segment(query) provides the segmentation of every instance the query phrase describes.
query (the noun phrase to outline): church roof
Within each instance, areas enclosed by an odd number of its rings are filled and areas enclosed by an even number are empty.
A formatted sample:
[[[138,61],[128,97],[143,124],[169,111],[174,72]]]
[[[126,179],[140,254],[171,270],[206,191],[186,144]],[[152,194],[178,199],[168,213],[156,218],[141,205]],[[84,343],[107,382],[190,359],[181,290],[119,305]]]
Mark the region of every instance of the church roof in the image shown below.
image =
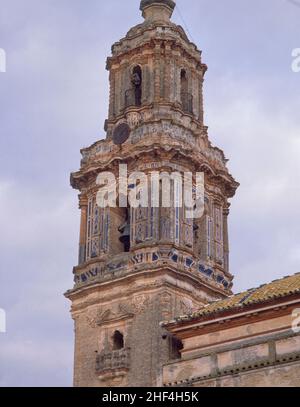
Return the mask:
[[[252,305],[266,303],[281,298],[300,293],[300,273],[280,279],[267,284],[261,285],[260,287],[251,289],[229,297],[225,299],[220,300],[210,303],[191,314],[179,317],[172,321],[164,323],[163,326],[171,325],[182,322],[186,322],[203,317],[212,316],[228,311],[241,311]]]

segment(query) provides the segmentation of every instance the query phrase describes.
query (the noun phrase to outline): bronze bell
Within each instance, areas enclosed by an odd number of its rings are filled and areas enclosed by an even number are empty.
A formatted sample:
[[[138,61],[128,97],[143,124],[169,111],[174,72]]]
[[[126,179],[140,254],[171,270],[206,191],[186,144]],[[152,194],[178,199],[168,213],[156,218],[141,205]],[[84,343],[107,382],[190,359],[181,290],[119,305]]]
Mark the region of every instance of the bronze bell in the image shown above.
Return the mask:
[[[127,220],[119,229],[119,232],[122,234],[119,239],[120,241],[124,246],[125,253],[130,251],[130,222],[129,224]]]

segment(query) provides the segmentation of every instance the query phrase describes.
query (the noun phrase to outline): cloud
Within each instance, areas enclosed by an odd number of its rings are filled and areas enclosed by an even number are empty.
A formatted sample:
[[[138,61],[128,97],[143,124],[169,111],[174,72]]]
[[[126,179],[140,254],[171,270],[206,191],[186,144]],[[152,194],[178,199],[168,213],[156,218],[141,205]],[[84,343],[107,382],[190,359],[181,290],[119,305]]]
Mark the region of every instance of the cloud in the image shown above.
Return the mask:
[[[64,340],[56,341],[51,338],[47,341],[45,339],[38,341],[34,338],[33,340],[27,340],[22,337],[14,338],[12,343],[7,343],[5,346],[0,348],[1,365],[0,378],[0,387],[8,387],[15,386],[26,387],[31,386],[36,387],[49,386],[72,386],[71,378],[72,372],[73,355],[70,351],[70,341]]]
[[[69,313],[69,304],[62,293],[72,286],[72,267],[77,261],[79,222],[76,193],[69,188],[69,173],[79,167],[80,149],[103,137],[103,125],[108,110],[108,74],[105,69],[105,61],[112,43],[122,37],[130,27],[140,22],[139,0],[128,2],[117,0],[110,2],[92,0],[87,4],[81,0],[25,0],[1,0],[0,45],[7,53],[7,72],[0,75],[0,230],[1,264],[0,307],[7,311],[7,334],[0,336],[0,386],[70,386],[72,382],[73,326]],[[299,241],[299,201],[300,147],[299,86],[300,76],[291,71],[291,50],[300,46],[299,17],[296,8],[284,1],[258,0],[246,3],[233,0],[219,2],[190,0],[188,8],[183,1],[177,1],[196,42],[203,51],[203,60],[209,66],[204,89],[206,124],[210,126],[210,136],[214,144],[224,149],[232,173],[242,184],[232,202],[230,221],[231,270],[235,277],[235,291],[246,288],[299,271],[300,246]],[[181,24],[179,16],[175,13],[174,20]]]
[[[241,184],[232,203],[230,221],[231,261],[232,259],[231,271],[235,276],[235,291],[247,288],[300,271],[297,254],[300,249],[299,235],[300,225],[297,221],[300,216],[300,163],[298,158],[300,154],[300,116],[294,112],[294,106],[299,106],[300,101],[299,96],[292,95],[291,109],[284,108],[280,110],[278,105],[283,102],[275,101],[271,103],[261,92],[261,83],[252,82],[249,90],[249,84],[240,82],[228,84],[228,78],[219,80],[226,83],[225,90],[221,91],[218,100],[208,108],[208,120],[213,124],[210,130],[215,143],[222,146],[230,159],[229,166],[232,172]]]
[[[79,225],[78,212],[71,193],[64,196],[52,196],[53,192],[32,186],[20,185],[16,182],[1,180],[0,185],[0,227],[2,232],[0,236],[0,246],[5,254],[1,266],[1,308],[5,308],[7,315],[7,333],[0,336],[0,385],[36,386],[49,385],[71,385],[73,350],[72,322],[69,313],[69,304],[62,293],[72,286],[71,269],[76,260],[77,238]]]

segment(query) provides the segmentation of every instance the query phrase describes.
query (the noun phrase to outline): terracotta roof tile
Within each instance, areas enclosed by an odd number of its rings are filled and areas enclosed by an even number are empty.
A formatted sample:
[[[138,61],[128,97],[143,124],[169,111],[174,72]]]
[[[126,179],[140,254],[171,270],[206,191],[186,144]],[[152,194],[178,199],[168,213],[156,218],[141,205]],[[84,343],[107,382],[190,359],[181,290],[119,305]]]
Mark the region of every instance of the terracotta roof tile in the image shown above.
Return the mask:
[[[284,297],[293,294],[300,293],[300,273],[283,278],[261,286],[232,296],[225,299],[216,301],[208,304],[192,314],[177,318],[173,321],[163,324],[164,326],[172,323],[188,321],[201,317],[204,317],[210,315],[215,314],[229,310],[236,310],[244,308],[253,304],[262,303],[275,299]]]

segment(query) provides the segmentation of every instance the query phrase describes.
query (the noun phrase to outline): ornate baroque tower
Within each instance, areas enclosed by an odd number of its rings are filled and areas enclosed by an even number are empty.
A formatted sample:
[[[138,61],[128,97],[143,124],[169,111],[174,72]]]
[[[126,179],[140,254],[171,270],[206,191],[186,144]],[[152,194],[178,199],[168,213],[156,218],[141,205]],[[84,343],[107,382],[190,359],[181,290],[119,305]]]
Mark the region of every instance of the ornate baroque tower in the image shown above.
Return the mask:
[[[159,323],[190,312],[211,301],[231,295],[232,276],[229,272],[229,251],[227,222],[229,207],[228,199],[233,197],[238,186],[226,168],[226,160],[222,151],[211,145],[203,121],[203,80],[207,67],[202,63],[200,51],[188,39],[183,29],[170,21],[175,5],[174,0],[143,0],[140,7],[145,21],[131,29],[123,39],[113,45],[112,56],[108,58],[107,65],[110,75],[109,117],[105,124],[106,138],[83,150],[80,170],[71,176],[72,186],[80,191],[79,200],[81,216],[79,263],[74,269],[75,286],[65,294],[72,301],[72,316],[75,322],[75,386],[157,386],[161,384],[162,364],[179,357],[181,344],[163,331]],[[200,219],[186,219],[182,208],[134,208],[118,207],[101,209],[96,202],[97,187],[96,180],[99,173],[109,171],[119,178],[119,164],[127,164],[129,174],[139,170],[148,176],[152,172],[205,172],[205,213]]]

